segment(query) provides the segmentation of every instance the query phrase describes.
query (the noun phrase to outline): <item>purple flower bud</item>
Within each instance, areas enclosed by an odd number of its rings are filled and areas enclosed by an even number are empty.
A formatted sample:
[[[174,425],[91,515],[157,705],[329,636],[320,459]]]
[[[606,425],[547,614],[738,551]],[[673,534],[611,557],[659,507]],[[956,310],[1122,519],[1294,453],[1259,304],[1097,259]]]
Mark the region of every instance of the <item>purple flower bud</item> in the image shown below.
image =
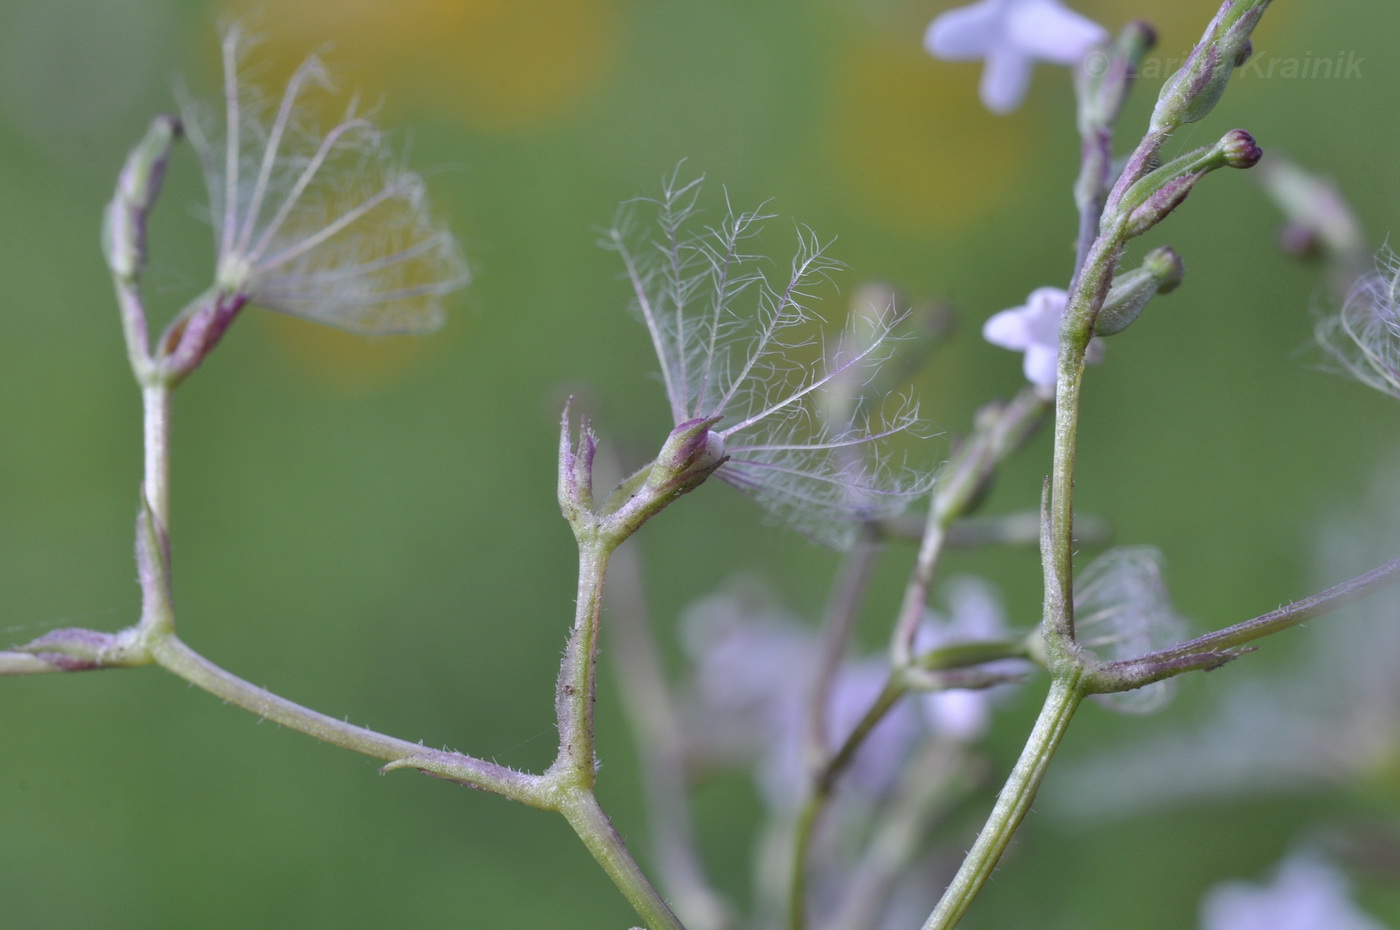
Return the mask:
[[[1255,166],[1263,156],[1263,152],[1250,133],[1242,129],[1234,129],[1227,133],[1218,144],[1228,167],[1245,169]]]
[[[1252,32],[1271,0],[1232,0],[1223,4],[1180,70],[1164,83],[1149,126],[1153,133],[1166,133],[1184,124],[1203,119],[1218,103],[1235,68],[1248,58]]]
[[[153,120],[144,138],[129,155],[119,176],[115,193],[104,214],[103,243],[108,265],[114,275],[119,278],[134,281],[139,275],[146,256],[146,219],[161,189],[171,149],[182,132],[180,121],[172,115],[162,114]]]

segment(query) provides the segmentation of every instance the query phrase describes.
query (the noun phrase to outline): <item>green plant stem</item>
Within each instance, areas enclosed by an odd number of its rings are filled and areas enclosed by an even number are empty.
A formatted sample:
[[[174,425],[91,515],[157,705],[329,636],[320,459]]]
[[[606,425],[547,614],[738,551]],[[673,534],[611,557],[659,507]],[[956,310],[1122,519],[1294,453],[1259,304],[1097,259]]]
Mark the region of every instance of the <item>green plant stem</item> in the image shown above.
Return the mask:
[[[591,854],[646,923],[648,930],[686,930],[683,925],[652,886],[628,852],[621,838],[589,789],[579,787],[562,791],[558,797],[556,809],[566,818]]]
[[[1275,610],[1174,646],[1130,659],[1105,664],[1093,670],[1094,690],[1106,692],[1132,689],[1204,666],[1192,664],[1192,660],[1224,656],[1232,658],[1247,644],[1338,609],[1347,603],[1400,581],[1400,557],[1361,575]]]
[[[684,930],[683,926],[639,868],[592,793],[597,771],[593,710],[596,697],[598,644],[605,582],[610,559],[618,546],[645,520],[601,522],[580,514],[573,523],[579,548],[579,575],[575,619],[557,680],[555,704],[560,743],[556,760],[542,777],[552,799],[548,806],[564,815],[582,841],[651,930]],[[659,498],[667,492],[641,490],[631,503],[644,508],[649,492]]]
[[[1028,812],[1049,765],[1083,696],[1080,674],[1074,672],[1053,681],[1042,709],[1018,761],[1001,790],[992,812],[958,872],[921,930],[952,930],[965,914],[972,901],[991,875],[1019,825]]]
[[[559,740],[558,756],[550,772],[569,772],[569,780],[578,786],[591,788],[595,781],[597,766],[593,719],[593,710],[596,697],[596,672],[599,628],[608,563],[617,543],[604,536],[595,534],[579,538],[579,572],[575,618],[559,673],[556,694],[556,711]]]
[[[1055,402],[1054,443],[1048,514],[1049,523],[1043,560],[1044,590],[1043,627],[1049,656],[1056,660],[1074,652],[1074,629],[1072,588],[1073,534],[1073,494],[1077,425],[1085,352],[1093,331],[1094,321],[1111,285],[1112,276],[1122,251],[1122,222],[1106,230],[1094,241],[1071,288],[1065,319],[1061,327]]]
[[[895,671],[860,720],[835,751],[819,764],[812,776],[808,797],[799,812],[794,825],[792,871],[789,887],[788,923],[790,930],[800,930],[806,923],[806,869],[812,835],[830,800],[840,776],[849,768],[861,746],[888,713],[912,688],[909,674]],[[988,640],[952,644],[917,656],[913,667],[919,675],[926,675],[1011,658],[1028,658],[1028,652],[1025,640]]]
[[[159,522],[163,532],[169,529],[169,479],[171,390],[165,383],[155,382],[142,385],[144,444],[144,474],[142,490],[148,506]]]
[[[976,429],[954,454],[940,474],[933,494],[921,544],[894,626],[891,641],[892,665],[897,669],[908,667],[912,661],[915,638],[927,604],[929,591],[954,521],[973,509],[1001,462],[1033,433],[1043,421],[1048,405],[1031,389],[1026,389],[1002,407],[992,406],[979,413]]]
[[[938,820],[974,787],[983,766],[969,756],[969,748],[961,742],[932,735],[902,772],[897,792],[888,807],[881,812],[868,844],[855,868],[851,870],[834,918],[826,926],[831,930],[861,930],[877,925],[897,882]]]
[[[805,725],[805,758],[819,765],[828,756],[831,737],[829,715],[831,693],[844,657],[879,554],[882,548],[870,538],[869,527],[864,527],[854,546],[844,557],[835,583],[830,593],[822,625],[822,643],[813,684],[808,698]]]
[[[316,712],[249,683],[205,659],[171,633],[150,644],[150,653],[155,662],[175,675],[221,699],[288,728],[330,744],[393,763],[392,768],[416,768],[536,807],[549,807],[540,778],[461,754],[429,749],[423,745],[392,737]]]

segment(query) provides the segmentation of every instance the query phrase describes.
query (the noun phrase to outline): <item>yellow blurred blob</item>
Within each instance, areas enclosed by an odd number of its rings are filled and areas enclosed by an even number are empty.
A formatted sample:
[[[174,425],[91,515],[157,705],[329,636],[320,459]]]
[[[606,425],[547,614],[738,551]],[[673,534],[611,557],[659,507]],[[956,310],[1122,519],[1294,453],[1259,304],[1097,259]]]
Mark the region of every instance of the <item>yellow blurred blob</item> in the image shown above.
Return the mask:
[[[1013,118],[992,116],[980,104],[976,87],[981,67],[975,63],[950,64],[933,60],[909,37],[869,39],[854,47],[836,71],[825,139],[847,207],[907,233],[950,228],[995,209],[1021,185],[1028,161],[1029,137],[1041,121],[1030,112]]]
[[[355,84],[373,96],[383,91],[390,105],[424,105],[482,130],[509,134],[568,119],[597,92],[611,65],[621,26],[615,0],[279,0],[233,0],[231,14],[247,22],[254,33],[265,36],[279,64],[275,77],[289,74],[309,51],[331,45],[331,64],[350,63]]]
[[[308,379],[336,392],[351,394],[370,393],[425,364],[426,360],[446,350],[448,336],[444,333],[420,336],[367,337],[300,320],[281,314],[254,308],[243,325],[257,321],[256,325],[286,358],[291,367]]]

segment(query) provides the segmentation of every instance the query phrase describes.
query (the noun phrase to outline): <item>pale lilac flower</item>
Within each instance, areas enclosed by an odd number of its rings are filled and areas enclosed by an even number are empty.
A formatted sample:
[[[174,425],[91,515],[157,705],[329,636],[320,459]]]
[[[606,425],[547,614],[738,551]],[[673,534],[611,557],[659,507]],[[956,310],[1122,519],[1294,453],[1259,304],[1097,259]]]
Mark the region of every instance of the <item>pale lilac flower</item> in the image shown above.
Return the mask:
[[[806,777],[804,743],[809,708],[823,646],[816,632],[775,606],[770,596],[752,586],[731,585],[727,590],[695,603],[682,618],[683,640],[692,665],[693,719],[688,725],[696,753],[713,765],[755,763],[757,779],[767,802],[784,810],[798,799]],[[896,785],[904,762],[925,734],[970,744],[985,736],[994,690],[946,690],[897,704],[868,736],[841,783],[849,797],[871,799],[883,796]],[[948,619],[932,615],[920,631],[920,648],[1007,637],[1004,614],[993,587],[975,578],[957,578],[951,584]],[[881,655],[851,658],[842,663],[831,680],[826,715],[832,743],[838,745],[849,736],[889,680],[889,659]],[[996,663],[985,667],[991,671],[1015,671]]]
[[[922,653],[931,649],[966,642],[1004,639],[1010,635],[1001,603],[993,587],[983,580],[972,577],[958,577],[949,580],[947,617],[930,611],[921,625],[915,640],[916,652]],[[919,701],[924,720],[931,731],[965,743],[974,743],[985,735],[990,724],[992,705],[1005,688],[998,687],[989,689],[956,689],[931,692],[922,696]],[[1009,660],[980,666],[986,672],[1014,674],[1019,664]]]
[[[984,324],[982,337],[995,346],[1024,353],[1023,370],[1028,381],[1042,389],[1042,393],[1053,394],[1056,382],[1060,325],[1066,312],[1068,295],[1062,288],[1042,287],[1031,292],[1026,304],[993,314]],[[1102,358],[1102,343],[1096,338],[1090,341],[1085,361],[1095,362]]]
[[[817,540],[839,548],[850,544],[860,523],[893,515],[929,489],[931,482],[891,463],[886,441],[917,426],[917,408],[907,400],[878,398],[869,405],[874,412],[870,421],[852,424],[826,421],[817,402],[824,391],[849,388],[846,380],[854,372],[867,379],[890,354],[891,330],[901,317],[891,312],[852,315],[852,326],[862,328],[858,338],[838,340],[833,352],[820,351],[819,318],[808,306],[812,290],[838,266],[812,231],[798,229],[798,251],[786,276],[770,281],[762,258],[747,251],[769,214],[727,212],[718,225],[696,228],[698,180],[681,185],[673,175],[655,201],[658,235],[641,249],[632,246],[631,211],[624,211],[604,242],[622,256],[638,311],[651,336],[675,425],[720,417],[707,440],[707,450],[728,457],[716,475],[755,499],[777,516]]]
[[[689,723],[696,748],[710,764],[755,764],[756,779],[768,804],[784,811],[799,800],[806,776],[803,752],[808,708],[818,669],[821,644],[815,632],[775,606],[763,593],[738,585],[695,604],[682,619],[683,638],[692,662],[695,718]],[[902,764],[923,730],[910,705],[899,705],[869,736],[842,783],[856,796],[869,798],[883,795],[897,780]],[[828,698],[827,715],[835,741],[845,740],[888,680],[889,666],[881,657],[844,662],[835,676]]]
[[[933,56],[948,60],[984,59],[985,63],[980,89],[981,100],[994,113],[1009,113],[1020,104],[1029,86],[1033,64],[1037,60],[1068,66],[1078,65],[1093,47],[1108,40],[1108,32],[1102,27],[1055,0],[984,0],[945,12],[931,22],[924,36],[925,49]]]
[[[1211,889],[1202,900],[1200,930],[1386,930],[1382,924],[1359,910],[1350,897],[1347,881],[1341,872],[1311,852],[1294,852],[1280,864],[1271,884],[1261,886],[1239,881],[1226,882]]]
[[[379,131],[351,102],[340,121],[326,132],[318,131],[307,112],[307,96],[331,87],[323,64],[314,56],[298,67],[275,105],[240,79],[244,38],[236,26],[223,39],[224,113],[218,118],[186,103],[185,126],[200,159],[209,193],[217,248],[216,285],[220,294],[351,331],[374,334],[433,330],[444,320],[440,297],[466,283],[468,275],[452,235],[428,216],[422,177],[403,168]]]

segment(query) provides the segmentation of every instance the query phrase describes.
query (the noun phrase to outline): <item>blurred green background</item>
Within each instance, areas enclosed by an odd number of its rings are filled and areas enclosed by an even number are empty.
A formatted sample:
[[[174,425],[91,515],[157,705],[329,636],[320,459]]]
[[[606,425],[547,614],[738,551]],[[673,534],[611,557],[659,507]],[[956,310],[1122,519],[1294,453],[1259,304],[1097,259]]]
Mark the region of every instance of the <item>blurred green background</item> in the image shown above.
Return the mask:
[[[234,672],[334,716],[530,769],[553,757],[552,685],[574,598],[574,552],[553,500],[555,425],[566,393],[584,395],[604,442],[638,463],[670,427],[645,332],[629,316],[617,261],[593,242],[621,199],[652,191],[680,159],[743,207],[761,202],[838,240],[842,292],[879,279],[917,300],[948,296],[963,310],[963,332],[917,382],[925,415],[942,435],[914,453],[937,462],[980,403],[1018,388],[1018,360],[976,337],[985,317],[1068,275],[1074,222],[1068,188],[1078,163],[1068,74],[1043,66],[1021,111],[993,118],[976,102],[977,65],[933,62],[918,44],[926,22],[950,4],[920,0],[399,0],[298,0],[255,6],[152,0],[9,0],[0,11],[0,629],[16,643],[63,625],[115,630],[136,619],[131,537],[140,462],[140,412],[97,242],[100,213],[122,159],[180,76],[201,91],[214,86],[218,21],[244,16],[266,37],[264,78],[275,83],[306,51],[326,46],[343,86],[363,89],[427,174],[435,205],[462,237],[475,278],[437,337],[368,342],[253,309],[177,396],[172,526],[181,632],[190,644]],[[0,681],[0,910],[8,927],[628,927],[632,915],[559,818],[408,773],[379,779],[374,763],[258,722],[155,669]],[[1311,316],[1326,300],[1322,276],[1277,254],[1277,217],[1248,175],[1222,171],[1149,239],[1185,256],[1187,283],[1114,343],[1086,387],[1078,503],[1112,520],[1119,542],[1161,546],[1179,607],[1202,629],[1245,618],[1326,583],[1312,569],[1320,524],[1354,505],[1397,440],[1400,409],[1365,388],[1318,371]],[[1395,824],[1398,792],[1382,776],[1326,794],[1278,795],[1089,824],[1036,815],[967,927],[1194,927],[1197,897],[1220,877],[1259,877],[1311,828]],[[1182,132],[1179,145],[1205,144],[1238,124],[1275,150],[1336,175],[1377,243],[1400,221],[1395,3],[1278,4],[1256,35],[1255,49],[1278,58],[1353,55],[1364,60],[1355,80],[1242,77],[1207,122]],[[765,522],[748,501],[716,485],[686,500],[640,534],[651,605],[666,640],[682,607],[742,570],[769,574],[794,609],[818,613],[837,557]],[[181,150],[158,212],[147,292],[163,314],[203,288],[213,260],[193,156]],[[720,882],[742,898],[756,802],[737,776],[701,796],[703,840]],[[1123,720],[1090,706],[1070,734],[1066,757],[1094,755],[1209,712],[1213,684],[1197,675],[1163,716]],[[600,699],[603,801],[646,859],[634,759],[610,681]],[[1158,23],[1162,58],[1184,54],[1215,7],[1213,0],[1081,2],[1078,8],[1114,29],[1136,15]],[[949,569],[987,573],[1022,623],[1037,615],[1040,576],[1031,552],[959,555]],[[1000,480],[990,510],[1034,507],[1050,449],[1041,436]],[[1009,765],[1044,690],[1038,679],[999,717],[992,756]],[[872,646],[896,598],[907,553],[894,553],[865,621]],[[1360,877],[1371,909],[1400,920],[1400,897],[1378,872]],[[1125,118],[1125,136],[1142,124],[1157,87],[1148,81]],[[1262,670],[1290,652],[1283,640],[1245,661]],[[833,294],[821,310],[839,320],[845,298]],[[784,262],[786,218],[770,237]]]

